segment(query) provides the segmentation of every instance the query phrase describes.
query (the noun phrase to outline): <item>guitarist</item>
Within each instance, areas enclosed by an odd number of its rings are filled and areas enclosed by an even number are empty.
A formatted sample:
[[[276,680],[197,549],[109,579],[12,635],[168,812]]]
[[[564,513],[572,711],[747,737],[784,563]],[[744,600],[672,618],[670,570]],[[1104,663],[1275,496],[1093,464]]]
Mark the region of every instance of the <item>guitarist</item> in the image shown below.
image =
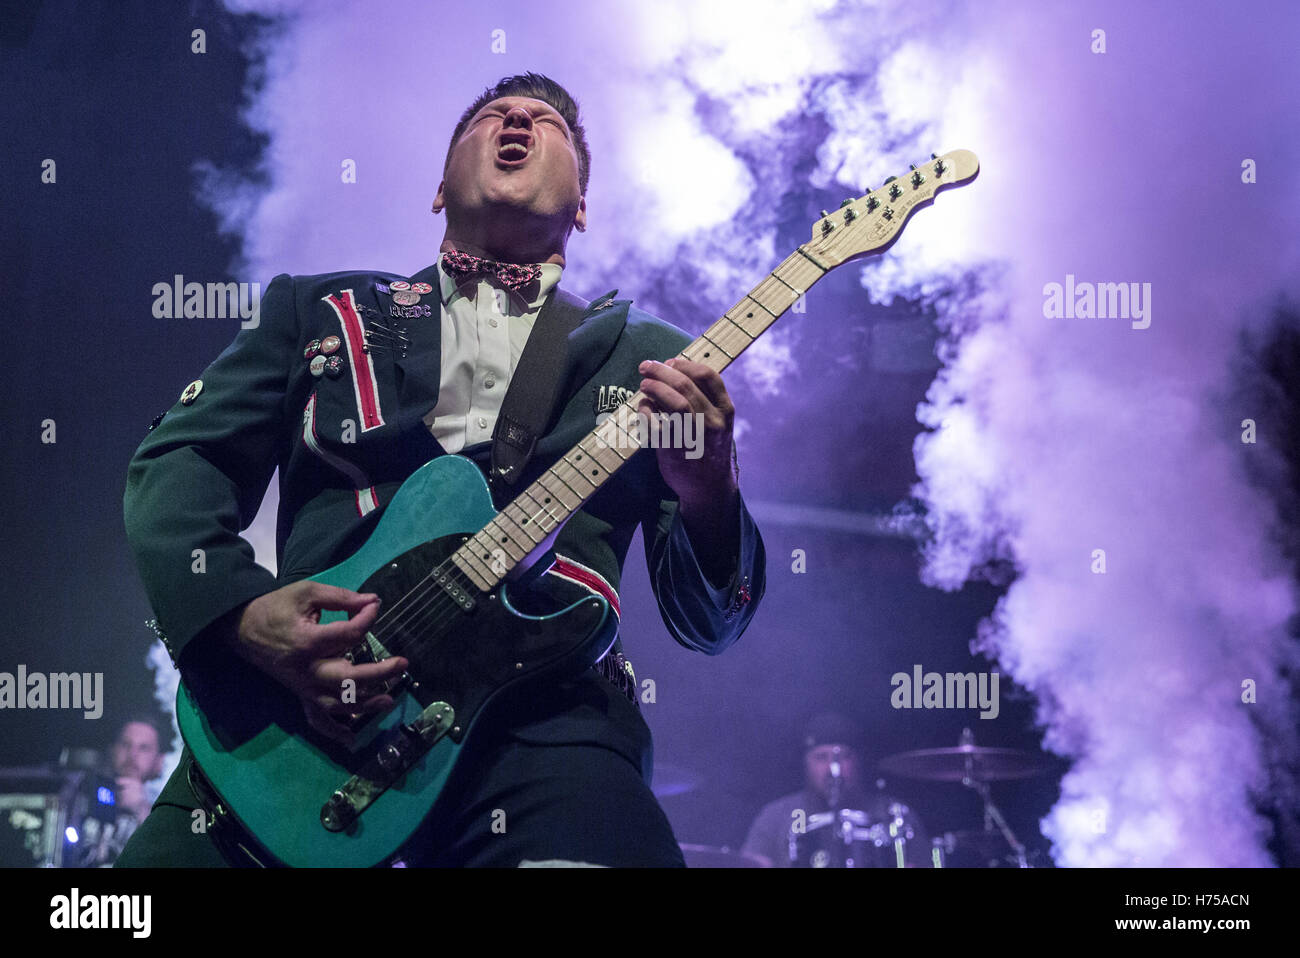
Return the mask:
[[[616,610],[622,565],[636,526],[643,528],[651,585],[668,631],[685,647],[717,655],[743,634],[765,588],[763,541],[738,492],[732,442],[733,407],[719,375],[702,364],[672,359],[692,337],[609,294],[589,304],[558,289],[571,231],[585,231],[589,154],[575,101],[553,80],[532,73],[503,79],[471,103],[455,128],[432,210],[448,217],[438,262],[413,276],[354,272],[275,278],[264,295],[260,315],[153,426],[130,464],[125,504],[127,534],[171,656],[187,680],[221,675],[223,658],[237,655],[272,676],[299,698],[313,728],[345,742],[358,721],[394,705],[383,684],[402,674],[405,659],[354,665],[341,656],[359,643],[380,612],[378,597],[302,580],[346,559],[364,543],[397,488],[418,466],[440,454],[464,454],[489,471],[495,425],[534,327],[567,318],[571,325],[552,414],[517,482],[493,487],[498,509],[594,426],[609,396],[645,391],[644,413],[698,414],[704,424],[702,451],[663,447],[639,453],[563,528],[554,547],[563,560],[536,581],[538,595],[556,575],[606,595]],[[668,822],[650,790],[652,739],[638,708],[635,679],[618,643],[601,665],[517,706],[476,738],[469,772],[457,771],[429,823],[404,854],[406,864],[444,866],[573,863],[613,866],[680,866],[684,862]],[[233,825],[203,828],[211,798],[189,751],[117,862],[122,866],[251,864],[260,862],[255,841]],[[240,533],[252,520],[275,468],[281,477],[277,538],[278,579],[258,564]],[[352,618],[320,625],[321,610],[343,610]],[[343,703],[340,689],[355,679],[356,702]]]

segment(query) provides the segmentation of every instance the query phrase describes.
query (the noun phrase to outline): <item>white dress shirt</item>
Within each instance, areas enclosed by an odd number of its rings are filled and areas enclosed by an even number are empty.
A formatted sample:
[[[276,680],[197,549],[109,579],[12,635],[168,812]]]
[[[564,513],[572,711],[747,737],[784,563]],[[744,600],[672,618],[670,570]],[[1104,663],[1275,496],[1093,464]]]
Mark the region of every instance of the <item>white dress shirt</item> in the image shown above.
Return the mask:
[[[562,267],[556,264],[541,264],[540,290],[531,302],[499,284],[495,278],[470,277],[460,289],[443,267],[441,254],[438,263],[441,308],[441,371],[438,404],[423,418],[437,441],[449,453],[459,453],[464,447],[490,440],[511,378],[542,304],[561,277]]]

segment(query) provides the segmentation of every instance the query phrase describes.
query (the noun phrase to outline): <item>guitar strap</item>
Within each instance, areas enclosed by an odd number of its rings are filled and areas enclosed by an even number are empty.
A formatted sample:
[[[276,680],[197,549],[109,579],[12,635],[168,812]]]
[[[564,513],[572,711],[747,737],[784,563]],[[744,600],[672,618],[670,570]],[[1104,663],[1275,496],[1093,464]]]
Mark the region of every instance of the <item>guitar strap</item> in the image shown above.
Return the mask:
[[[496,488],[513,486],[522,475],[555,409],[560,384],[567,367],[569,334],[581,324],[589,303],[556,287],[540,311],[527,340],[511,380],[497,420],[492,439],[490,479]]]

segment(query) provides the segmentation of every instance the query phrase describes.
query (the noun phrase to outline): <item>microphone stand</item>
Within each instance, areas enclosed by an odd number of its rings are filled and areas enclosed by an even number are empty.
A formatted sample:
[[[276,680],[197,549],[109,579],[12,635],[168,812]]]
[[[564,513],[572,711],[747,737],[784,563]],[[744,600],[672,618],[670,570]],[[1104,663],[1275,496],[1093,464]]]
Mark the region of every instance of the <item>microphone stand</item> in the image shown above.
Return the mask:
[[[849,849],[853,841],[852,824],[848,817],[842,815],[840,807],[843,781],[840,757],[841,749],[837,746],[833,750],[830,768],[830,779],[828,801],[832,815],[836,818],[843,846],[840,856],[840,865],[848,865]]]

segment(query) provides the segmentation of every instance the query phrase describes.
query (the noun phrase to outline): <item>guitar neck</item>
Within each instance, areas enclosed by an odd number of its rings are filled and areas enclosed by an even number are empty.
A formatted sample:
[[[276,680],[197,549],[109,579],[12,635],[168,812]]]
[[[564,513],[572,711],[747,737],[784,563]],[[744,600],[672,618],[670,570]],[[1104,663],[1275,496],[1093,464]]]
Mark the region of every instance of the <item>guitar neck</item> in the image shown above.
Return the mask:
[[[647,396],[638,390],[498,513],[496,517],[462,545],[452,556],[452,561],[480,591],[489,592],[526,559],[540,557],[564,523],[593,497],[642,445],[646,437],[639,423],[638,406]],[[679,357],[705,364],[720,373],[772,325],[798,298],[830,269],[802,245],[702,334],[679,353]]]
[[[888,249],[915,211],[931,203],[939,191],[973,181],[979,171],[978,158],[968,150],[955,150],[911,170],[902,177],[889,177],[881,187],[859,198],[845,200],[834,214],[823,210],[810,241],[797,249],[678,355],[721,372],[778,319],[799,297],[829,270],[848,261]],[[558,531],[646,441],[638,410],[646,395],[637,391],[455,552],[450,561],[480,590],[487,593],[516,568],[526,568],[548,550]]]

